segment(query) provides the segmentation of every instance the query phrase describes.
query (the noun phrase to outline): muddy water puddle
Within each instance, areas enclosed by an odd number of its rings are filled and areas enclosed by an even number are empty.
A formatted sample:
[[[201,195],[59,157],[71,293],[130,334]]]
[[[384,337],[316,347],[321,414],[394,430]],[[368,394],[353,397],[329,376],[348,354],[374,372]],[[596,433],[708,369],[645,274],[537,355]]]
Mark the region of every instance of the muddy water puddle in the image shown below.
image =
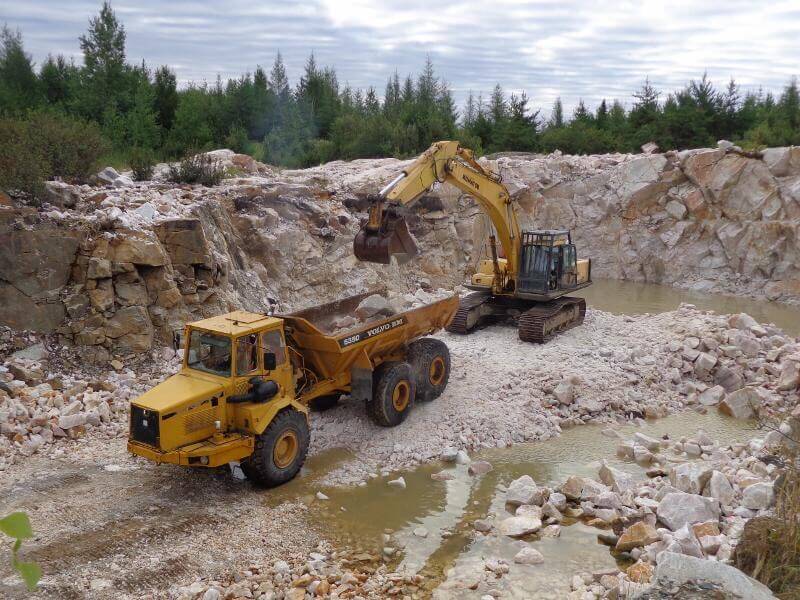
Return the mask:
[[[513,514],[506,511],[504,487],[523,474],[529,474],[539,485],[556,486],[571,475],[596,477],[600,459],[645,479],[644,469],[614,456],[618,440],[602,434],[603,425],[586,425],[564,431],[561,436],[549,440],[481,451],[471,458],[490,461],[494,470],[482,476],[470,476],[465,465],[428,464],[412,471],[372,479],[363,487],[334,487],[321,490],[331,499],[325,501],[311,500],[313,508],[310,514],[327,536],[348,548],[380,557],[386,546],[399,549],[389,563],[401,573],[426,575],[431,585],[456,586],[482,572],[487,559],[504,559],[510,564],[510,572],[496,581],[495,587],[507,598],[561,598],[569,591],[571,576],[577,572],[613,568],[617,563],[607,547],[598,543],[597,534],[601,531],[578,521],[564,522],[559,538],[532,536],[520,541],[499,535],[495,528],[487,535],[475,532],[473,522],[477,519],[487,519],[495,524]],[[667,434],[674,438],[692,435],[701,427],[722,444],[745,440],[754,434],[753,425],[714,413],[704,415],[689,411],[637,427],[632,424],[616,428],[628,440],[636,430],[652,436]],[[528,542],[545,556],[545,564],[532,566],[514,564],[513,557]],[[478,598],[487,591],[482,587],[473,592],[459,587],[457,596]],[[322,455],[317,458],[317,470],[330,461],[337,463],[343,457]],[[387,481],[400,475],[405,478],[406,489],[389,486]],[[446,481],[431,480],[431,473],[449,472],[453,478]],[[313,487],[306,481],[301,484],[308,498]]]
[[[800,307],[774,302],[717,294],[712,294],[669,286],[614,280],[596,280],[590,287],[574,294],[586,298],[589,307],[617,314],[661,313],[676,310],[681,302],[694,304],[700,310],[712,310],[720,314],[730,314],[746,312],[760,322],[773,323],[792,335],[800,335]]]

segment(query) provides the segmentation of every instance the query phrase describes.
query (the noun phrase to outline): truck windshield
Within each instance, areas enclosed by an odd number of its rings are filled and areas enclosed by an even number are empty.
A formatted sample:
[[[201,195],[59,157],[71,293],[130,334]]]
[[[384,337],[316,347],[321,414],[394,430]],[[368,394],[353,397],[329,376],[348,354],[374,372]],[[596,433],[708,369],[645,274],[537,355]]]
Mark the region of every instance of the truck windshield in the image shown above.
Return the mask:
[[[225,377],[229,377],[231,373],[231,341],[228,337],[193,329],[190,334],[187,347],[188,353],[187,364],[190,368]]]

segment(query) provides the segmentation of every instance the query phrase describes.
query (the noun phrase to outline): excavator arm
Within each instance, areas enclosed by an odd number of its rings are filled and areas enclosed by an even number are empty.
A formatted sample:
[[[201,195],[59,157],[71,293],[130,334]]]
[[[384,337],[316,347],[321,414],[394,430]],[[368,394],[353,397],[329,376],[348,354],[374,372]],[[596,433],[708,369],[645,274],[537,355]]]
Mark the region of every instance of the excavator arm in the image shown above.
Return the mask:
[[[520,231],[517,216],[508,191],[496,174],[483,168],[475,159],[471,150],[460,147],[457,141],[442,141],[435,143],[391,182],[375,197],[371,198],[369,217],[354,241],[354,252],[358,260],[388,264],[392,255],[407,259],[417,254],[418,250],[407,228],[404,219],[393,210],[392,205],[409,206],[424,194],[436,183],[450,183],[473,197],[492,222],[497,235],[490,238],[495,277],[494,288],[499,292],[517,277],[520,242]],[[497,257],[496,244],[499,240],[507,261],[502,267]]]

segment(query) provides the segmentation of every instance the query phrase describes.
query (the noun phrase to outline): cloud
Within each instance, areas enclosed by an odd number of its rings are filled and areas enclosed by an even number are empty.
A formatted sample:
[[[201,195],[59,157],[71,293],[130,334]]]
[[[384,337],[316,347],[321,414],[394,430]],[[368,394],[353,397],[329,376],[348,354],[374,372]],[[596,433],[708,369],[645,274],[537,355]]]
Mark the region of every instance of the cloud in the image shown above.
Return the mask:
[[[532,106],[548,109],[559,94],[568,111],[582,98],[591,108],[605,97],[629,101],[646,76],[664,93],[680,87],[705,72],[721,87],[733,76],[746,91],[760,87],[778,92],[798,70],[800,11],[795,0],[777,0],[767,4],[738,0],[623,1],[607,7],[587,0],[495,0],[491,2],[431,2],[427,0],[316,0],[257,3],[234,0],[222,3],[184,0],[117,0],[112,5],[126,27],[128,59],[132,62],[146,61],[150,65],[168,64],[175,69],[181,82],[223,79],[253,70],[257,64],[269,67],[279,49],[283,55],[291,78],[297,80],[311,50],[320,64],[335,65],[340,82],[363,88],[373,85],[381,92],[388,76],[396,70],[402,75],[419,72],[427,56],[431,56],[438,74],[448,81],[460,105],[470,90],[487,96],[498,81],[509,92],[527,91]],[[81,58],[77,38],[87,29],[88,19],[99,11],[99,2],[30,0],[5,6],[3,20],[22,31],[27,49],[40,64],[50,52]]]

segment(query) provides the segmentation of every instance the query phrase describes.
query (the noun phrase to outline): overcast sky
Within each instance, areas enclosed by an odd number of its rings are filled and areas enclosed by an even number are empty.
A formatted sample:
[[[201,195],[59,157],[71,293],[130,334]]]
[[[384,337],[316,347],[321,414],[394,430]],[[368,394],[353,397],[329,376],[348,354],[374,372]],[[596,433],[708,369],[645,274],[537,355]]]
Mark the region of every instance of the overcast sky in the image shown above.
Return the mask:
[[[672,90],[707,71],[714,82],[722,86],[733,76],[743,89],[780,90],[793,75],[800,74],[800,0],[690,0],[611,2],[571,0],[433,2],[429,0],[392,0],[380,3],[361,0],[245,1],[117,0],[111,4],[127,30],[127,58],[132,62],[146,61],[151,66],[170,64],[182,83],[237,76],[259,64],[269,68],[278,50],[283,54],[291,80],[295,82],[311,50],[320,64],[335,65],[340,82],[363,88],[373,84],[381,95],[388,75],[396,70],[402,75],[419,71],[430,54],[438,74],[448,80],[460,106],[470,90],[487,95],[498,81],[508,92],[526,90],[533,107],[543,107],[547,113],[555,97],[560,95],[569,110],[581,98],[592,108],[604,97],[630,102],[632,93],[647,75],[659,90]],[[22,31],[26,48],[39,65],[50,52],[82,60],[77,37],[87,29],[88,19],[99,11],[100,1],[68,0],[0,0],[0,20]]]

